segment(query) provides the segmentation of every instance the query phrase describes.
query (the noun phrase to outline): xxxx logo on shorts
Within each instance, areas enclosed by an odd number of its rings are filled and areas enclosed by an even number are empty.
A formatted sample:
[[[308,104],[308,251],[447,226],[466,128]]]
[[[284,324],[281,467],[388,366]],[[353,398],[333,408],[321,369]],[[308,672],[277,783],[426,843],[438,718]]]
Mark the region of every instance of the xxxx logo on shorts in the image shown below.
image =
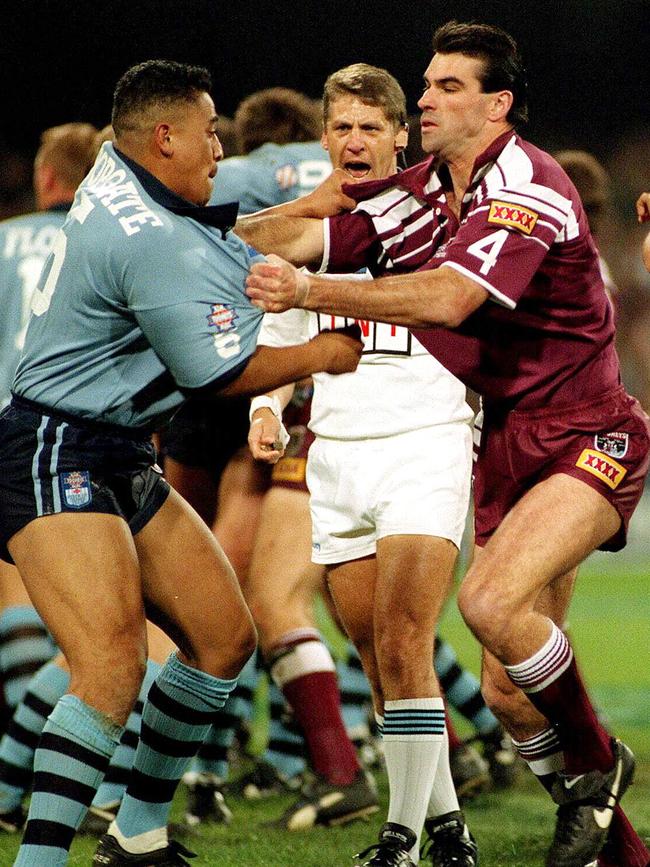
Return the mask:
[[[612,458],[608,456],[606,457],[600,452],[588,448],[583,450],[576,464],[576,466],[590,473],[600,479],[612,489],[616,488],[625,476],[627,472],[625,468]]]
[[[487,222],[491,223],[513,227],[529,235],[531,234],[539,217],[538,213],[532,210],[519,205],[498,201],[493,201],[491,204]]]

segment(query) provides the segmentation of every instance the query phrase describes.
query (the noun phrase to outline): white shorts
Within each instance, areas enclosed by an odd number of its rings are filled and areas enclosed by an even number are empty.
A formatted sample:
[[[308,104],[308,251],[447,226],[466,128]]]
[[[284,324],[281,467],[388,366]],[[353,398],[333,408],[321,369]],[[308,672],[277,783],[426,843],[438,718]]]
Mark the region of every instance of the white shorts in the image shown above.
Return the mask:
[[[457,422],[444,425],[438,425],[389,437],[356,441],[337,440],[317,437],[309,450],[307,472],[312,521],[312,562],[322,564],[343,562],[375,554],[377,539],[397,534],[434,536],[451,540],[459,548],[465,525],[471,485],[472,429],[468,423]]]

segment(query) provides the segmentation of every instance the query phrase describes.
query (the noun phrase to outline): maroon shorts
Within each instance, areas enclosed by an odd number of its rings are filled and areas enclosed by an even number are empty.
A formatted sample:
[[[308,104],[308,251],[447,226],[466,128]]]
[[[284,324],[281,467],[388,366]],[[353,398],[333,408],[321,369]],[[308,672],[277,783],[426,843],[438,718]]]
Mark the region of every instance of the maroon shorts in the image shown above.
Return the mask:
[[[637,401],[620,387],[593,400],[567,407],[552,407],[527,411],[512,411],[506,414],[485,412],[476,455],[474,483],[475,521],[475,542],[483,547],[516,502],[536,484],[560,472],[578,479],[600,492],[621,515],[622,525],[618,532],[601,546],[602,550],[618,550],[625,545],[628,523],[641,496],[650,460],[650,421]]]
[[[271,486],[278,486],[308,492],[306,481],[306,472],[307,456],[309,448],[314,439],[314,435],[307,427],[311,413],[311,388],[301,390],[297,388],[292,401],[285,410],[283,417],[284,423],[290,438],[283,457],[272,467]]]

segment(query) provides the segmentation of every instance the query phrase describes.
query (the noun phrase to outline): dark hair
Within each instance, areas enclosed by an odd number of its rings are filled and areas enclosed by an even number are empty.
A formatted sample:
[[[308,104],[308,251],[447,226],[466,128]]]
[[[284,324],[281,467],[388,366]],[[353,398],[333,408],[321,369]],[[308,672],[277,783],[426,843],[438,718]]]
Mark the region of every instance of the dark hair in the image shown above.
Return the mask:
[[[245,98],[239,105],[234,116],[235,128],[240,152],[246,154],[268,142],[279,144],[313,141],[320,137],[320,103],[299,92],[288,88],[274,87],[258,91]]]
[[[465,22],[449,21],[436,30],[433,37],[433,52],[442,54],[459,53],[482,60],[483,69],[480,79],[483,92],[490,93],[508,89],[513,95],[513,103],[506,119],[515,126],[526,123],[528,119],[527,90],[526,72],[515,40],[505,31],[497,26],[473,22]]]
[[[207,69],[167,60],[149,60],[129,68],[119,80],[114,91],[112,117],[111,121],[115,134],[119,138],[123,133],[145,128],[152,120],[147,115],[151,110],[181,102],[193,102],[200,93],[211,91],[211,78]]]
[[[357,96],[362,102],[382,108],[388,120],[397,127],[405,125],[407,119],[405,95],[398,81],[385,69],[362,63],[356,63],[332,73],[327,79],[324,86],[323,107],[324,124],[327,123],[331,102],[343,95]]]

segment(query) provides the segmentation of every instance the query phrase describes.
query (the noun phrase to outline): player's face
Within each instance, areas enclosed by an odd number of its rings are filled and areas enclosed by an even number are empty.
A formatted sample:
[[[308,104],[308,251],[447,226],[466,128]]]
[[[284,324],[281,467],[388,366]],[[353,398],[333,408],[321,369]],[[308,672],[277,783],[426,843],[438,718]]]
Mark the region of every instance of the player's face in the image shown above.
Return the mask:
[[[482,61],[459,53],[442,54],[436,53],[424,74],[425,88],[418,105],[422,112],[421,123],[422,149],[427,153],[433,153],[445,161],[471,148],[473,142],[481,141],[487,122],[487,110],[493,101],[493,95],[483,93],[479,75],[482,70]]]
[[[382,178],[394,173],[396,169],[396,154],[405,145],[406,134],[404,129],[396,129],[393,123],[387,119],[381,107],[364,103],[357,96],[345,94],[330,102],[328,118],[322,138],[322,144],[328,150],[333,168],[342,168],[355,178],[364,179]],[[404,138],[404,143],[398,142],[400,137]]]
[[[216,131],[217,117],[213,101],[207,93],[201,93],[194,102],[182,105],[169,131],[173,143],[174,191],[191,202],[200,205],[206,204],[210,197],[217,169],[217,162],[224,156]]]

